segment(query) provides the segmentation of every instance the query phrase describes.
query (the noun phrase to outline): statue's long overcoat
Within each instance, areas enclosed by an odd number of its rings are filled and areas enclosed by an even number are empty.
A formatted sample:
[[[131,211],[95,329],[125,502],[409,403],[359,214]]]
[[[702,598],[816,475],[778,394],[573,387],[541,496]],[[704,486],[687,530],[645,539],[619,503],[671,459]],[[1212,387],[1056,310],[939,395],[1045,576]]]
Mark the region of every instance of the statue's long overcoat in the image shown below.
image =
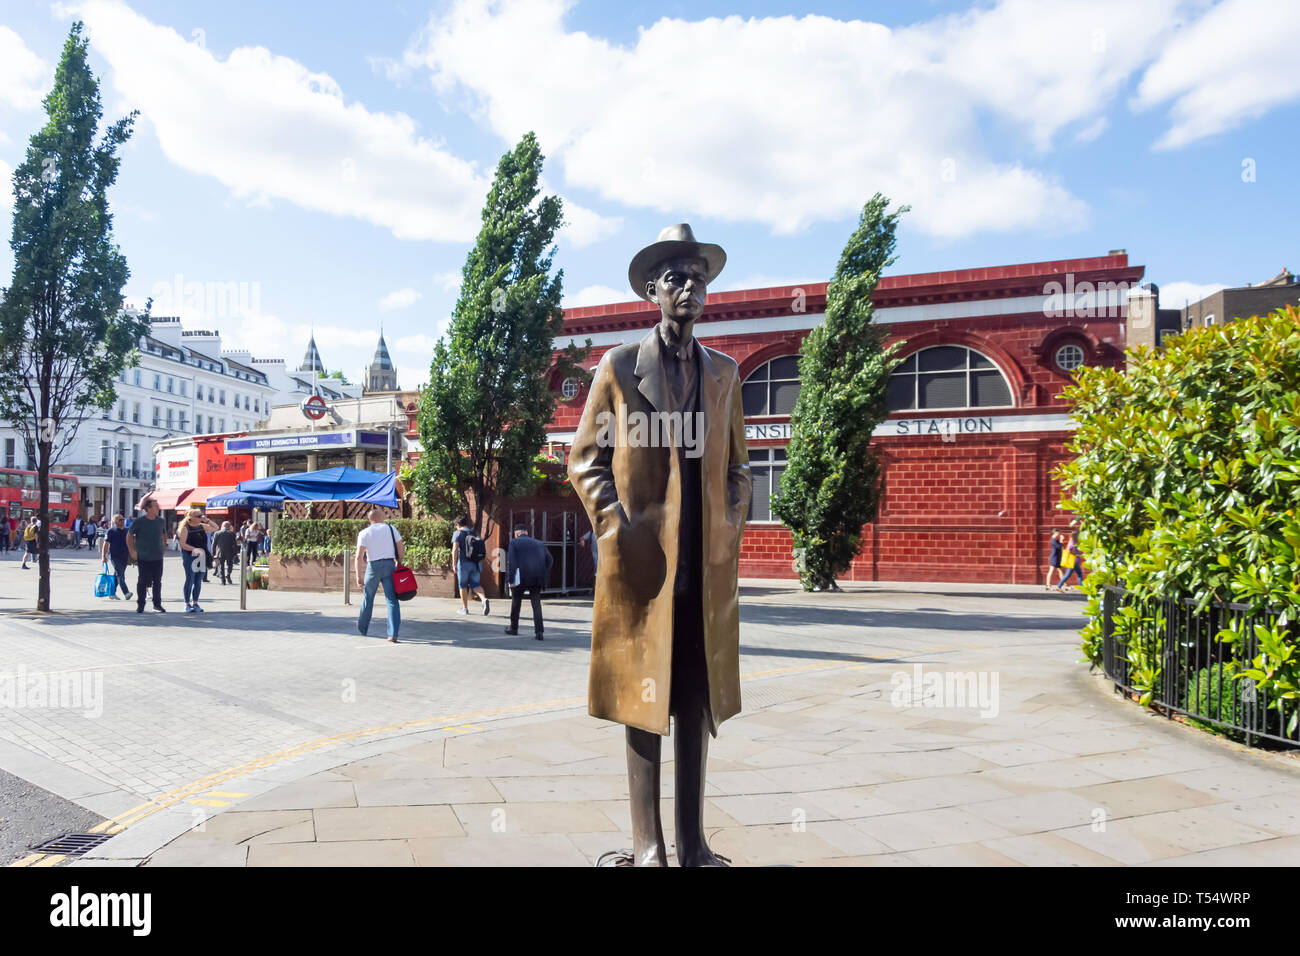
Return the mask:
[[[612,348],[599,362],[570,454],[569,476],[589,515],[599,546],[599,569],[595,589],[588,711],[594,716],[660,734],[668,734],[675,577],[677,572],[682,466],[673,448],[652,445],[647,439],[662,431],[637,432],[637,421],[663,422],[652,413],[670,411],[669,387],[654,329],[639,343]],[[697,343],[702,433],[694,436],[701,446],[701,584],[705,654],[708,674],[710,730],[740,711],[738,607],[738,555],[752,490],[737,364],[728,356]]]

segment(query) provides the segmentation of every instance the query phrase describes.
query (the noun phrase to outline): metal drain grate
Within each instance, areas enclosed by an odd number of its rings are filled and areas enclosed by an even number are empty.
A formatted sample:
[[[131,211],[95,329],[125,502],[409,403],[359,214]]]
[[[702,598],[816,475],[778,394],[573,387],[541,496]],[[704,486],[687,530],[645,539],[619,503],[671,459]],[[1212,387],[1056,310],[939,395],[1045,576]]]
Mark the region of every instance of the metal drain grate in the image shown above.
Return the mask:
[[[70,856],[81,856],[110,839],[110,834],[74,833],[62,836],[31,848],[35,852],[40,852]]]

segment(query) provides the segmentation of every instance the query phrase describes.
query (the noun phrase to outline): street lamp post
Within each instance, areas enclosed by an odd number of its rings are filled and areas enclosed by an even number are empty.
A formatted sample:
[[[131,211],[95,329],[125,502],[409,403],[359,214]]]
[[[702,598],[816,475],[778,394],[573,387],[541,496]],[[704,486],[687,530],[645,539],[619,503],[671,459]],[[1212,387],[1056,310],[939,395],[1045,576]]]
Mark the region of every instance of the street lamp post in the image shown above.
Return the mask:
[[[124,427],[120,426],[112,431],[121,436],[110,444],[107,440],[101,438],[101,450],[111,449],[113,453],[111,468],[111,492],[107,510],[107,518],[117,512],[117,480],[123,446],[122,438],[134,438],[134,434]]]

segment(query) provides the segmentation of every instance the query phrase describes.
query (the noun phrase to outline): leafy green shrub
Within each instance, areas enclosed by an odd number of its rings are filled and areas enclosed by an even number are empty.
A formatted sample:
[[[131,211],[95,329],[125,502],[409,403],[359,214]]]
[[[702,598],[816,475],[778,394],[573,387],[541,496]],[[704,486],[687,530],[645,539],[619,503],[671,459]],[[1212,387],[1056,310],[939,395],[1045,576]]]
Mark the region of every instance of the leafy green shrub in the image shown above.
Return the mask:
[[[1189,682],[1183,704],[1189,714],[1198,714],[1210,719],[1238,726],[1245,725],[1245,707],[1241,699],[1242,689],[1239,683],[1234,677],[1236,667],[1231,662],[1200,669]],[[1189,716],[1189,722],[1203,729],[1218,733],[1224,733],[1235,738],[1242,735]]]
[[[274,552],[282,558],[307,557],[328,560],[339,560],[344,550],[352,551],[355,547],[357,534],[369,523],[363,519],[282,519],[275,525]],[[406,544],[406,564],[415,570],[444,570],[450,566],[450,541],[453,529],[450,521],[439,519],[396,519],[391,522]]]
[[[1272,314],[1190,331],[1168,339],[1160,350],[1134,347],[1128,372],[1105,368],[1083,368],[1065,396],[1073,402],[1077,429],[1070,449],[1077,457],[1060,471],[1070,498],[1063,505],[1079,514],[1083,545],[1094,573],[1084,582],[1090,622],[1083,631],[1083,648],[1093,664],[1101,664],[1101,586],[1123,585],[1142,605],[1169,596],[1191,596],[1202,610],[1212,600],[1243,603],[1268,622],[1254,627],[1259,653],[1243,663],[1241,675],[1252,679],[1271,701],[1293,713],[1287,728],[1294,730],[1300,674],[1296,621],[1300,614],[1300,518],[1296,517],[1300,487],[1300,309],[1288,307]],[[1219,641],[1239,646],[1245,636],[1237,623],[1215,635]],[[1117,635],[1122,641],[1138,623],[1134,615],[1116,618]],[[1142,678],[1158,679],[1158,669]]]

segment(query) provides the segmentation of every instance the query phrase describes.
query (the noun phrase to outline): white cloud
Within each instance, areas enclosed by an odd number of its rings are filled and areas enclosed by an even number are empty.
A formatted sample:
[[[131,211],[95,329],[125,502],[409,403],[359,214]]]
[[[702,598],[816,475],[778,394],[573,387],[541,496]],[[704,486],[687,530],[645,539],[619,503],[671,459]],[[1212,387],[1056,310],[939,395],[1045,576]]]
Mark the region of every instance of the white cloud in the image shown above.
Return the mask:
[[[86,21],[93,48],[110,63],[114,88],[154,129],[166,157],[184,169],[221,180],[238,198],[260,204],[276,199],[335,215],[355,217],[387,229],[400,239],[463,241],[478,231],[480,205],[489,181],[472,164],[453,155],[440,142],[420,136],[413,120],[404,114],[373,112],[347,99],[333,78],[261,47],[237,47],[223,60],[169,28],[157,26],[115,0],[87,0],[71,10]]]
[[[447,271],[438,273],[433,276],[434,285],[441,290],[447,292],[458,292],[462,281],[462,273],[459,271]]]
[[[1078,143],[1087,143],[1094,140],[1103,133],[1110,123],[1106,117],[1098,117],[1098,118],[1080,129],[1075,133],[1074,140]]]
[[[991,112],[1041,150],[1067,124],[1092,124],[1170,25],[1174,0],[1138,5],[1125,0],[1044,4],[1007,0],[993,7],[893,31],[879,24],[817,16],[683,20],[665,18],[642,30],[628,48],[564,27],[569,0],[459,0],[447,13],[434,15],[403,57],[404,70],[427,69],[436,90],[454,102],[469,98],[492,129],[508,142],[535,128],[545,149],[561,162],[566,183],[631,207],[766,224],[779,233],[794,233],[814,222],[849,218],[877,190],[914,207],[908,221],[934,236],[957,237],[988,230],[1078,228],[1087,218],[1087,207],[1051,176],[1021,163],[997,161],[981,144],[980,115]]]
[[[588,306],[609,304],[632,301],[636,298],[630,289],[617,289],[602,285],[590,285],[571,295],[565,297],[562,303],[562,308],[575,308]]]
[[[387,310],[407,308],[415,304],[423,296],[417,290],[408,287],[392,291],[379,302],[379,308]]]
[[[224,61],[171,29],[154,24],[117,0],[84,0],[69,10],[86,21],[92,44],[112,65],[114,89],[153,126],[166,157],[184,169],[218,179],[250,206],[269,207],[275,198],[317,211],[358,218],[389,230],[398,239],[464,242],[479,230],[481,205],[489,187],[490,176],[448,150],[442,141],[421,136],[414,121],[406,114],[371,112],[358,102],[349,102],[333,78],[262,47],[238,47]],[[565,240],[578,247],[610,235],[621,223],[566,200]]]
[[[13,208],[12,179],[14,168],[4,161],[0,159],[0,209],[7,210]]]
[[[1275,0],[1228,0],[1210,9],[1204,0],[1006,0],[892,30],[878,23],[813,16],[659,19],[625,46],[564,26],[574,0],[457,0],[430,20],[387,75],[404,79],[423,69],[451,107],[469,106],[507,142],[531,128],[562,166],[565,183],[634,208],[764,224],[777,233],[794,233],[814,222],[847,220],[876,190],[914,207],[908,223],[936,237],[957,238],[981,232],[1029,229],[1060,232],[1084,226],[1089,209],[1050,174],[1015,156],[1018,143],[1041,155],[1068,128],[1077,144],[1099,137],[1125,87],[1148,65],[1138,107],[1173,99],[1174,127],[1160,144],[1178,145],[1300,96],[1300,71],[1286,70],[1300,37],[1300,18],[1281,12]]]
[[[32,110],[37,109],[53,77],[53,68],[28,48],[21,37],[10,28],[0,25],[0,103],[19,110]]]
[[[557,233],[557,241],[581,247],[609,238],[621,230],[623,222],[622,217],[609,217],[601,215],[568,199],[563,199],[563,208],[564,224]]]
[[[399,337],[390,343],[390,353],[398,370],[399,376],[403,382],[410,383],[409,387],[427,380],[429,367],[432,360],[434,344],[445,330],[450,320],[449,318],[439,323],[435,330],[437,335],[418,334]]]
[[[1190,303],[1195,303],[1208,296],[1228,287],[1226,284],[1218,283],[1205,284],[1182,281],[1159,284],[1159,304],[1161,308],[1180,309]]]
[[[1295,66],[1296,51],[1300,48],[1300,14],[1275,0],[1224,0],[1176,34],[1161,48],[1159,58],[1144,73],[1134,103],[1140,109],[1171,101],[1172,124],[1156,143],[1156,148],[1172,149],[1236,127],[1276,107],[1300,98],[1300,71]]]

